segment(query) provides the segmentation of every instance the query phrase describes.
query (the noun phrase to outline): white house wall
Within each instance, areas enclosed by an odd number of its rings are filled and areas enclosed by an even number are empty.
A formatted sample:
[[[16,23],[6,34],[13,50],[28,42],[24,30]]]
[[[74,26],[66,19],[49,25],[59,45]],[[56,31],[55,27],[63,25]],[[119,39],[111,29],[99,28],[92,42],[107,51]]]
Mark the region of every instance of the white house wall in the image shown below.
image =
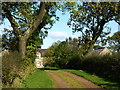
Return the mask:
[[[38,52],[36,53],[37,57],[35,60],[36,66],[36,68],[43,68],[44,67],[43,64],[43,57],[42,59],[41,54],[42,53]]]

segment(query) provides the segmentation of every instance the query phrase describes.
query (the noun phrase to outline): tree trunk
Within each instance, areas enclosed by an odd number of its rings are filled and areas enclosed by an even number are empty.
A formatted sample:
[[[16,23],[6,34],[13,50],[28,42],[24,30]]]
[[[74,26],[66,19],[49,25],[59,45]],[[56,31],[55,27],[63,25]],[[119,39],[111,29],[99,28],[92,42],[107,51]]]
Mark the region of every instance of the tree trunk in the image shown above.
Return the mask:
[[[38,27],[42,21],[43,18],[46,12],[45,5],[45,3],[41,3],[40,5],[40,9],[39,14],[37,18],[34,22],[33,25],[29,25],[31,26],[32,26],[32,27],[25,31],[23,36],[19,37],[19,52],[22,56],[22,58],[25,58],[26,52],[26,47],[27,41],[30,36]]]
[[[29,25],[28,31],[27,29],[23,34],[21,31],[18,27],[19,27],[19,23],[17,23],[16,19],[12,16],[15,16],[10,13],[12,12],[11,9],[8,8],[11,8],[12,4],[10,3],[8,3],[8,7],[6,4],[6,8],[3,8],[4,12],[5,10],[5,15],[8,19],[10,22],[12,27],[15,34],[19,39],[19,48],[18,46],[19,52],[22,56],[22,58],[24,58],[26,53],[26,47],[27,41],[30,36],[38,27],[43,20],[43,18],[46,12],[47,11],[45,7],[46,5],[45,6],[46,3],[45,2],[41,2],[40,4],[39,11],[37,18],[30,21],[29,24],[30,22],[33,24]],[[24,17],[24,18],[29,19],[29,18]],[[49,7],[48,10],[50,9]]]
[[[25,59],[26,52],[26,48],[27,38],[26,37],[23,37],[19,38],[19,52],[23,59],[24,57]]]

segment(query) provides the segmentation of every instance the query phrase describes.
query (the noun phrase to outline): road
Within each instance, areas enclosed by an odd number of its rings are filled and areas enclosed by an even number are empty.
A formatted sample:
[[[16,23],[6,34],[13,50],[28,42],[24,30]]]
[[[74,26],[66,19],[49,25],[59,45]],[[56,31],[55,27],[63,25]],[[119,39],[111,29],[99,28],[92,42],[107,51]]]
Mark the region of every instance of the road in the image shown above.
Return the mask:
[[[56,88],[91,88],[98,89],[99,88],[101,90],[105,90],[99,86],[98,86],[87,80],[81,77],[76,75],[69,72],[67,72],[59,70],[45,70],[51,77],[54,81],[56,85]]]

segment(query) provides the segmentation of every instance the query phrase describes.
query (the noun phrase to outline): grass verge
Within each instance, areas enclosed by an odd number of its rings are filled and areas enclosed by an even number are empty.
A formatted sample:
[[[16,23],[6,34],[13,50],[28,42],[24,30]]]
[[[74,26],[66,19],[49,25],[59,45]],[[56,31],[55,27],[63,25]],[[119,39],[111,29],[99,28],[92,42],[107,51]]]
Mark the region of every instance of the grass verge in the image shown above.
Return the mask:
[[[80,70],[74,70],[68,69],[64,69],[62,70],[67,71],[82,77],[100,86],[104,88],[111,89],[118,89],[119,90],[120,88],[120,83],[119,82],[115,82],[104,79],[106,78],[101,78],[95,75],[92,75],[84,71]]]
[[[22,84],[21,84],[20,88],[54,88],[54,85],[52,80],[45,71],[41,70],[35,70],[37,71],[33,71],[35,72],[33,73],[27,77],[26,78]]]

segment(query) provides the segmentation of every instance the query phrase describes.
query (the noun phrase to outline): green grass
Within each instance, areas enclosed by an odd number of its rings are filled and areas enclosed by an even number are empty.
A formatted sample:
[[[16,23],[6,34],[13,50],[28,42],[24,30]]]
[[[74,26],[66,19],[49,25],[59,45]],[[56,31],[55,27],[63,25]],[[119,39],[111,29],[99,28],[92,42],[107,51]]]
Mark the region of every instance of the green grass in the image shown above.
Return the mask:
[[[50,70],[59,70],[61,68],[54,67],[50,67],[48,66],[43,69]]]
[[[101,78],[95,75],[92,75],[84,71],[80,70],[74,70],[68,69],[64,69],[64,71],[67,71],[82,77],[100,86],[104,88],[111,89],[115,88],[116,89],[120,89],[120,84],[118,82],[114,82],[104,79],[106,78]]]
[[[55,83],[54,82],[51,78],[45,71],[41,70],[37,70],[35,71],[30,75],[27,77],[26,78],[24,83],[22,83],[21,88],[53,88],[55,87]],[[61,69],[59,70],[67,71],[82,77],[100,86],[104,88],[111,89],[113,89],[114,88],[119,90],[120,88],[120,82],[118,83],[119,82],[114,82],[110,80],[105,79],[107,78],[102,78],[95,75],[92,75],[84,71],[80,70],[65,69]],[[70,80],[70,78],[64,75],[62,74],[64,73],[57,73],[60,77],[64,79],[68,82],[71,81],[73,82],[73,80]],[[58,70],[58,68],[54,67],[48,67],[44,69],[50,70],[50,69],[54,71],[54,70]]]
[[[45,71],[41,70],[36,70],[36,71],[32,73],[32,74],[27,77],[26,78],[24,82],[22,83],[21,88],[53,88],[54,86],[54,84],[52,80]]]

